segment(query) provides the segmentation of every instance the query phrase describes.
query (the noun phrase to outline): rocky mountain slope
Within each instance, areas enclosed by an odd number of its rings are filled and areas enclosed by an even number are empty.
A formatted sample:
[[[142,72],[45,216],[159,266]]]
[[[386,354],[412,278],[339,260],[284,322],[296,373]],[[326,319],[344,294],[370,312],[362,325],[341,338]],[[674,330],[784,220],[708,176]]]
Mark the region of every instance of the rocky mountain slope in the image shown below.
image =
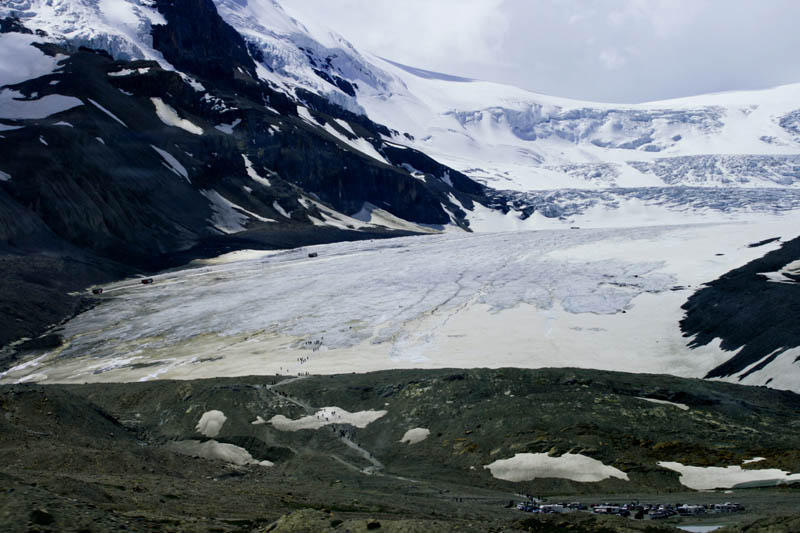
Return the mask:
[[[2,62],[0,79],[0,243],[8,269],[3,289],[11,319],[3,321],[0,344],[30,333],[76,309],[80,302],[62,293],[127,273],[162,268],[190,258],[232,248],[269,248],[429,231],[450,224],[468,228],[462,206],[485,200],[482,186],[411,149],[393,149],[383,141],[392,133],[385,127],[310,93],[304,96],[282,92],[257,75],[258,68],[244,39],[221,19],[210,1],[193,0],[181,2],[11,2],[0,6]],[[60,261],[66,266],[49,287],[39,281]],[[409,159],[425,172],[413,175],[401,165]],[[57,303],[52,312],[41,314],[51,300]],[[191,22],[181,15],[193,12]]]

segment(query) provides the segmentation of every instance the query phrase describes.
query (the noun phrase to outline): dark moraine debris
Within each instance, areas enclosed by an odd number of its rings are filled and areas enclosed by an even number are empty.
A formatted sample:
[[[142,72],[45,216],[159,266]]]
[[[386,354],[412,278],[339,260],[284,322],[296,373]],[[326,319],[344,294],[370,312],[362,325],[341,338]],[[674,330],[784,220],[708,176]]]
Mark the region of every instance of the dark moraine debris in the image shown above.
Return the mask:
[[[800,323],[797,319],[800,314],[800,285],[792,283],[775,283],[759,273],[777,272],[790,263],[800,258],[800,237],[783,244],[781,248],[728,273],[694,293],[683,306],[687,314],[680,324],[685,337],[692,337],[689,346],[693,348],[706,345],[716,338],[722,339],[721,348],[730,351],[741,350],[738,354],[709,372],[707,378],[730,376],[741,372],[754,363],[762,361],[739,378],[741,379],[764,368],[785,351],[800,345]]]

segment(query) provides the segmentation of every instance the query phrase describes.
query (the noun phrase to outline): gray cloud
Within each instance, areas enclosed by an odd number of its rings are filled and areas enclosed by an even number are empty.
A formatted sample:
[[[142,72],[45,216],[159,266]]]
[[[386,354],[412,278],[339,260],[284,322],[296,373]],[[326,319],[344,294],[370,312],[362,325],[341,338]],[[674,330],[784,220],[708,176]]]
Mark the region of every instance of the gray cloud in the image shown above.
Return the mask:
[[[497,0],[280,0],[287,10],[301,19],[312,16],[342,34],[359,48],[415,67],[516,85],[539,92],[561,96],[611,102],[636,102],[725,90],[762,88],[800,81],[800,35],[795,26],[800,17],[800,2],[789,0]]]

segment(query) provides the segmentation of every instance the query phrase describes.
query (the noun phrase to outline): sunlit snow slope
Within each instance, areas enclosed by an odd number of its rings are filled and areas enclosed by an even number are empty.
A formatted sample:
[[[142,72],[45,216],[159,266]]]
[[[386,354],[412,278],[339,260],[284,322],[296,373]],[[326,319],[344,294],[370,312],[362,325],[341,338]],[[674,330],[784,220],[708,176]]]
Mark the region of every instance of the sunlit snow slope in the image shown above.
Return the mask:
[[[262,52],[266,75],[275,82],[323,94],[350,109],[365,111],[371,119],[395,129],[396,141],[415,146],[448,165],[497,188],[520,190],[563,188],[589,188],[694,185],[698,186],[795,187],[800,183],[800,84],[759,91],[723,93],[634,105],[603,104],[553,97],[495,83],[459,78],[408,67],[360,52],[338,35],[322,26],[290,17],[274,0],[216,0],[222,16]]]

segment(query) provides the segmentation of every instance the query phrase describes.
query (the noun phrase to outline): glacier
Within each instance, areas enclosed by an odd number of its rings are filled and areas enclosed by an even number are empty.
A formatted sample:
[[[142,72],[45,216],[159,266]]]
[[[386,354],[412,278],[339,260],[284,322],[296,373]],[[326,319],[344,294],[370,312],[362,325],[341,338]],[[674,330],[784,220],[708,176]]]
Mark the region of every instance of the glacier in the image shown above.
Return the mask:
[[[714,345],[690,349],[678,326],[685,298],[704,282],[780,246],[778,241],[751,248],[753,242],[797,235],[795,218],[763,214],[760,221],[632,228],[524,231],[476,234],[458,233],[324,245],[287,251],[240,253],[154,276],[155,284],[144,287],[136,278],[106,287],[103,304],[68,321],[59,331],[65,342],[61,347],[0,374],[0,382],[69,382],[180,379],[229,375],[362,372],[391,368],[497,367],[579,367],[700,377],[732,355]],[[798,368],[779,362],[780,374],[771,365],[746,377],[748,382],[798,390]]]

